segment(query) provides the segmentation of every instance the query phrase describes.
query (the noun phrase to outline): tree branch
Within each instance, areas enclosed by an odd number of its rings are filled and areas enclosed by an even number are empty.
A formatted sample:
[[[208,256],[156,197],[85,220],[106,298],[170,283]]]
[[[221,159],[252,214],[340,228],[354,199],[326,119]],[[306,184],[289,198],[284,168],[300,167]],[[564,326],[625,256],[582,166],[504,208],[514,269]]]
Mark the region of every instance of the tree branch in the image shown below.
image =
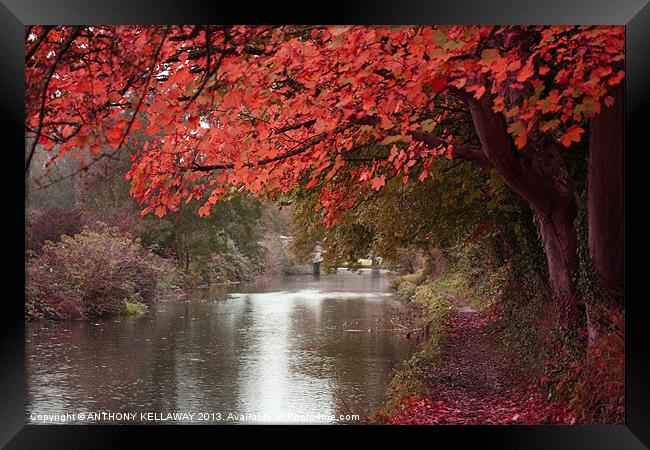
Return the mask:
[[[45,106],[49,84],[59,63],[79,32],[81,27],[78,26],[73,28],[73,30],[68,38],[63,43],[58,51],[55,59],[45,77],[43,86],[41,90],[41,102],[39,110],[39,121],[36,134],[29,153],[25,166],[25,173],[28,172],[35,150],[37,144],[43,128],[44,114]]]
[[[42,34],[38,37],[27,53],[25,57],[25,62],[27,63],[31,58],[39,47],[42,42],[47,36],[50,31],[53,27],[54,26],[45,26],[44,25]]]
[[[197,99],[204,89],[208,81],[216,75],[220,69],[225,54],[225,49],[229,39],[228,28],[223,29],[224,36],[223,50],[222,48],[220,55],[215,64],[215,67],[210,71],[211,45],[209,41],[210,37],[209,27],[206,26],[206,45],[204,49],[207,55],[206,70],[202,83],[194,94],[189,100],[183,109],[187,110],[192,103]]]
[[[515,147],[511,135],[507,132],[508,125],[504,116],[492,110],[493,98],[488,91],[480,99],[476,99],[471,95],[466,95],[466,101],[470,109],[475,129],[481,141],[484,154],[512,188],[516,192],[529,202],[535,211],[545,213],[548,208],[568,197],[574,198],[573,188],[564,163],[560,157],[558,144],[553,142],[546,142],[539,140],[529,139],[525,149],[520,150]]]
[[[276,129],[276,131],[281,133],[297,129],[304,127],[308,127],[313,125],[316,123],[316,119],[311,119],[313,120],[306,121],[299,123],[294,124],[285,126],[281,128]]]
[[[460,144],[452,144],[452,157],[472,162],[487,170],[493,166],[483,151],[482,147]],[[445,140],[432,134],[420,131],[409,131],[409,133],[415,140],[423,142],[431,147],[437,147],[441,145],[446,146],[450,144]]]
[[[159,44],[156,49],[149,72],[145,81],[143,92],[141,96],[130,120],[117,148],[118,151],[123,145],[125,141],[129,134],[137,115],[138,114],[146,96],[153,73],[159,56],[163,45],[167,37],[169,30],[167,26]]]
[[[262,166],[270,163],[288,158],[297,155],[306,151],[319,143],[329,136],[338,133],[342,132],[356,125],[371,124],[375,124],[379,123],[379,117],[369,116],[361,119],[352,120],[344,124],[337,127],[331,131],[321,133],[313,137],[301,145],[274,157],[262,158],[255,163],[251,162],[245,162],[242,166],[249,167]],[[233,163],[209,165],[200,165],[196,163],[192,163],[192,171],[207,172],[218,170],[231,169],[235,167]]]

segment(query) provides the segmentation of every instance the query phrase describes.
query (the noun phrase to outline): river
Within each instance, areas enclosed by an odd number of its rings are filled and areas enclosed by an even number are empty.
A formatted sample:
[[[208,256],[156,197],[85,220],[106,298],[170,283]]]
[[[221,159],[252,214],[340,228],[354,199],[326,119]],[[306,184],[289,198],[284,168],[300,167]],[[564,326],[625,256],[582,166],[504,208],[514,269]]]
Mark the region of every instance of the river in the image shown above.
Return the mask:
[[[403,336],[386,331],[402,306],[390,295],[390,284],[387,272],[366,270],[356,273],[340,270],[332,275],[287,277],[262,284],[193,290],[186,299],[160,299],[146,316],[87,322],[76,321],[59,323],[34,322],[26,324],[27,423],[40,423],[35,414],[76,414],[71,422],[151,423],[149,419],[174,423],[324,423],[361,421],[383,403],[386,388],[396,364],[407,358],[414,344]],[[168,417],[167,413],[189,413],[184,417]],[[116,416],[93,416],[88,413],[115,413]],[[133,412],[134,419],[120,415]]]

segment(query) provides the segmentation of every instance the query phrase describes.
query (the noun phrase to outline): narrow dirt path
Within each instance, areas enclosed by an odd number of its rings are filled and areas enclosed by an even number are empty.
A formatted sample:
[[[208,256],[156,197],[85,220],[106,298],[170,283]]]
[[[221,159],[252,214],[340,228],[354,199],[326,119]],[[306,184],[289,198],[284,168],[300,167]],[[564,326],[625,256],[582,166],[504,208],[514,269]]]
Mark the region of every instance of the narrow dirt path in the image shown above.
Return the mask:
[[[429,386],[430,395],[426,397],[418,395],[401,399],[401,406],[382,418],[383,423],[402,424],[523,424],[576,423],[564,405],[560,408],[550,404],[538,389],[521,382],[517,383],[509,377],[508,362],[491,339],[488,323],[489,319],[487,313],[473,309],[465,300],[447,292],[442,292],[455,307],[446,328],[448,341],[441,363],[422,380]]]
[[[490,424],[523,423],[529,396],[524,389],[512,387],[507,374],[507,362],[499,352],[488,336],[487,321],[485,314],[474,309],[464,300],[449,293],[443,293],[456,308],[448,324],[448,343],[442,364],[424,380],[430,385],[432,394],[427,416],[430,422],[444,424]]]

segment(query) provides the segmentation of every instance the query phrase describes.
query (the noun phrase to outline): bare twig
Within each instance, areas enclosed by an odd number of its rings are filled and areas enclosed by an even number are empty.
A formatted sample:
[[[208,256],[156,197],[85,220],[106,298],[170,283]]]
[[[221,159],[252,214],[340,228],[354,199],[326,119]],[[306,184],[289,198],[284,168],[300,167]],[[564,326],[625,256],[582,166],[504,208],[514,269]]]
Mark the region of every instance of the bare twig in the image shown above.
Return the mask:
[[[40,95],[41,101],[39,111],[39,121],[36,133],[36,136],[32,144],[25,166],[25,174],[29,171],[30,166],[38,140],[41,134],[43,125],[45,106],[49,84],[54,74],[56,67],[63,57],[65,53],[69,48],[79,32],[80,28],[78,26],[73,28],[73,30],[61,46],[57,55],[45,77]]]

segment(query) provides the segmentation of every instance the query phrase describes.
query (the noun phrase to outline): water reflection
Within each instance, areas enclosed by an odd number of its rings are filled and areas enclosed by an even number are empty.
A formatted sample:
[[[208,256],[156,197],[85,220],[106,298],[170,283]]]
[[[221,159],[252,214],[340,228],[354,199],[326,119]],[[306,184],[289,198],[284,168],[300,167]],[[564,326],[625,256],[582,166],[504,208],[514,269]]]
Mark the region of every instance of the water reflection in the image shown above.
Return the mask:
[[[410,341],[385,332],[383,324],[396,314],[399,304],[390,296],[387,275],[383,272],[364,271],[359,275],[340,270],[336,275],[304,276],[236,288],[195,290],[188,300],[161,300],[151,314],[138,319],[111,320],[94,323],[77,322],[56,324],[30,323],[27,327],[27,421],[32,413],[51,414],[70,412],[195,412],[220,414],[223,420],[230,414],[246,414],[260,422],[299,422],[310,418],[353,413],[362,415],[380,404],[394,364],[408,356]]]

